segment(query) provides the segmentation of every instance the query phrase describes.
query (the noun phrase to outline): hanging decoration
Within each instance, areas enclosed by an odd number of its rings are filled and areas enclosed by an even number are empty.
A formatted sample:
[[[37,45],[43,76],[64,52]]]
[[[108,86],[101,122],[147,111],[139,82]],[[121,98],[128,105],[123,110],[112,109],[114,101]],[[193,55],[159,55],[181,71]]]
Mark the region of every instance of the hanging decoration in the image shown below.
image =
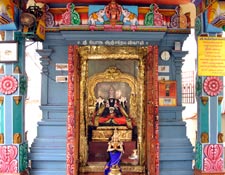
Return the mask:
[[[210,96],[216,96],[221,93],[221,92],[223,89],[223,84],[222,80],[218,77],[208,77],[204,80],[203,87],[203,88],[206,94]]]
[[[44,40],[45,38],[45,15],[42,14],[44,14],[43,9],[36,5],[32,5],[34,6],[29,6],[20,16],[20,22],[23,28],[22,30],[24,35],[28,38],[34,40]]]

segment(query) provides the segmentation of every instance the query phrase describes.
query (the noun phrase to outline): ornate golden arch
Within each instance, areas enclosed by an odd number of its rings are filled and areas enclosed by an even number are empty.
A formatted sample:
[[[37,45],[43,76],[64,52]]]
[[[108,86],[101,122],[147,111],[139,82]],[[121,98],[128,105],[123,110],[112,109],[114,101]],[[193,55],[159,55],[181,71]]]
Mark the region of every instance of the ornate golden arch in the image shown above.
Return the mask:
[[[87,85],[88,85],[88,99],[89,115],[91,116],[92,113],[95,105],[96,99],[97,98],[95,94],[95,88],[98,83],[107,82],[113,83],[120,82],[127,83],[131,89],[130,96],[129,104],[130,108],[130,116],[132,116],[132,118],[136,118],[137,110],[136,100],[137,88],[137,81],[135,77],[130,75],[126,73],[122,73],[117,67],[110,67],[101,73],[98,73],[89,78]]]

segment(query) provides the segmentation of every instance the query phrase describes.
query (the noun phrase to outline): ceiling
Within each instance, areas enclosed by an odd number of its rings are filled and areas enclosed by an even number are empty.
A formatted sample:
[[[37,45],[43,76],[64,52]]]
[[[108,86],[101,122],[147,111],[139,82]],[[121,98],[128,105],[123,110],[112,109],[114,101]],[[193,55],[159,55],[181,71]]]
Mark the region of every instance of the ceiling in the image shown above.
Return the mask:
[[[122,4],[139,5],[148,5],[154,3],[158,4],[159,5],[177,5],[190,3],[193,1],[191,0],[116,0],[117,3]],[[35,0],[36,2],[49,3],[69,3],[74,2],[72,3],[89,4],[107,4],[111,2],[111,0]]]

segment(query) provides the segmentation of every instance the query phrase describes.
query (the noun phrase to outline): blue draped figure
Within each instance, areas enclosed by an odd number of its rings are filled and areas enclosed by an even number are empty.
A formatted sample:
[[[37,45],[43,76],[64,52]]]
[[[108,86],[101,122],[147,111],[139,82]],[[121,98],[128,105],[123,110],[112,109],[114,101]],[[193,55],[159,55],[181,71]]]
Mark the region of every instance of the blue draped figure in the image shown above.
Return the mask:
[[[108,162],[107,162],[105,166],[105,170],[104,175],[108,175],[112,170],[119,171],[121,172],[120,163],[121,158],[123,153],[124,153],[123,146],[123,142],[121,142],[119,138],[119,134],[116,128],[114,131],[113,137],[112,135],[111,141],[108,142],[108,147],[107,152],[109,152],[109,157],[110,157]]]

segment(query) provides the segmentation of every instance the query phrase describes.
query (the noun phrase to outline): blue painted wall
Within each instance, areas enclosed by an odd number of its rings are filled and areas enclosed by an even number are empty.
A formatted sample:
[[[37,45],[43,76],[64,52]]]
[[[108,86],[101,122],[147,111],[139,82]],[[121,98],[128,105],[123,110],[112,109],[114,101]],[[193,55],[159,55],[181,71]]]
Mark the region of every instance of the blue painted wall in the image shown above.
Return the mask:
[[[171,70],[167,73],[159,73],[160,76],[164,75],[169,76],[170,80],[177,80],[177,106],[173,107],[159,107],[160,147],[160,175],[166,175],[170,174],[177,175],[188,175],[192,174],[193,147],[186,135],[186,124],[182,120],[182,112],[184,108],[181,103],[181,69],[183,60],[181,59],[188,53],[181,51],[174,51],[174,41],[180,41],[181,45],[189,34],[168,34],[164,32],[118,32],[109,34],[102,31],[95,32],[83,31],[60,31],[62,32],[47,33],[46,38],[43,44],[43,50],[36,51],[43,57],[40,58],[42,66],[42,86],[41,101],[42,119],[38,124],[38,134],[31,146],[31,151],[29,157],[32,163],[31,171],[32,175],[52,174],[57,175],[66,175],[66,135],[67,99],[67,83],[56,83],[55,78],[58,75],[66,75],[68,72],[56,71],[55,67],[56,63],[67,63],[67,46],[70,44],[78,44],[84,41],[87,43],[91,40],[94,41],[121,40],[126,41],[139,40],[149,44],[157,44],[159,47],[159,56],[162,50],[169,50],[172,56],[170,61],[166,62],[159,60],[159,65],[168,65]]]

